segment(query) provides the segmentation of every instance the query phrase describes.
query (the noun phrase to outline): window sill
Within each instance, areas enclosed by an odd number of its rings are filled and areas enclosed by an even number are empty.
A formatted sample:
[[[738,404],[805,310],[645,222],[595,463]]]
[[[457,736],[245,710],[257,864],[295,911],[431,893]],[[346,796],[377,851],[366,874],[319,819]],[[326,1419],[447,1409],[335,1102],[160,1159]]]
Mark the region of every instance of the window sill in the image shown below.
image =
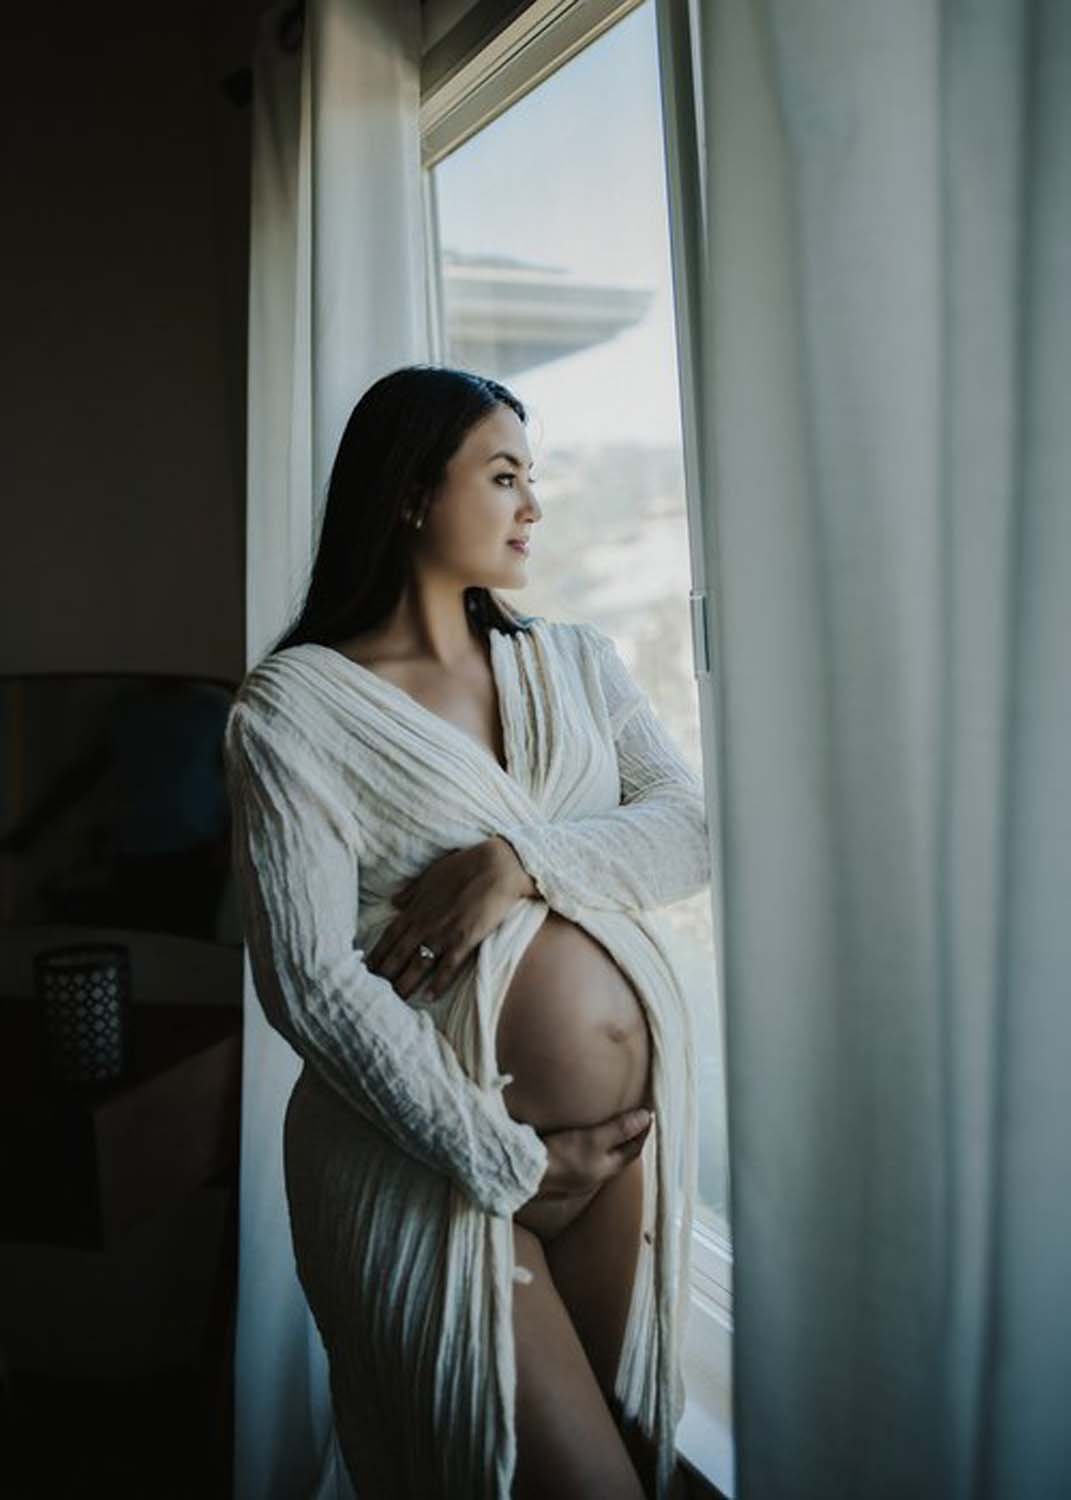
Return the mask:
[[[680,1458],[726,1500],[735,1500],[735,1453],[731,1427],[716,1414],[703,1409],[690,1395],[677,1434],[677,1451]]]
[[[731,1262],[723,1243],[697,1226],[693,1257],[692,1300],[686,1328],[682,1358],[687,1400],[677,1435],[677,1449],[681,1459],[728,1500],[734,1500],[736,1482],[731,1393],[732,1367]]]

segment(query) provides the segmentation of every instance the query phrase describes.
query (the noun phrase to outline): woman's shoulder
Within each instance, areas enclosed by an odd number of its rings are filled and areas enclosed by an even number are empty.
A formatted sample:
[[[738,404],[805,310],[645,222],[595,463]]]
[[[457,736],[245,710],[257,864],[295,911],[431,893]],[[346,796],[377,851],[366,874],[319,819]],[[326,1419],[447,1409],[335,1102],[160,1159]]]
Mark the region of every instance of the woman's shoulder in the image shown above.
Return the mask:
[[[308,664],[310,648],[308,642],[268,652],[248,670],[237,689],[236,698],[253,706],[270,699],[280,686],[288,686],[301,679]]]
[[[250,668],[236,689],[228,715],[226,734],[228,740],[240,738],[268,747],[315,755],[326,748],[333,735],[322,697],[315,690],[315,677],[310,674],[310,654],[306,645],[301,644],[271,652]]]
[[[249,669],[235,691],[232,712],[239,710],[244,718],[263,728],[283,731],[289,728],[315,727],[318,716],[327,714],[315,654],[320,648],[311,643],[302,643],[270,652]]]

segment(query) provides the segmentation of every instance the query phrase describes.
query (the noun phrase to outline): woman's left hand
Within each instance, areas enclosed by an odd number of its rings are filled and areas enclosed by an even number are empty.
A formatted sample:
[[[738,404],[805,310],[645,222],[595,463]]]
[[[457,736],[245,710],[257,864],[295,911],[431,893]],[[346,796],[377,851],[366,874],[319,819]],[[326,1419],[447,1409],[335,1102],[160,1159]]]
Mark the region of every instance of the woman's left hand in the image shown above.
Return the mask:
[[[432,997],[440,995],[481,940],[504,920],[517,901],[528,894],[533,884],[508,843],[496,837],[467,848],[453,850],[437,859],[391,897],[400,912],[383,930],[366,960],[366,967],[388,979],[404,1000],[423,984]],[[418,949],[424,943],[438,955],[433,961],[421,958]]]

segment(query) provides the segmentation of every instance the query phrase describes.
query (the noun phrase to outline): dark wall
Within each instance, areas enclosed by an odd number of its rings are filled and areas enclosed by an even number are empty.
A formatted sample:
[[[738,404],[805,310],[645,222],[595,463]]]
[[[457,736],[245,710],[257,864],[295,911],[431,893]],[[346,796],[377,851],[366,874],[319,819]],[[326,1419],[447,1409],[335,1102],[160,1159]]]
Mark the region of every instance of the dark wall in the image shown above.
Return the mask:
[[[220,6],[161,7],[122,1],[105,7],[27,6],[4,22],[6,60],[2,131],[5,195],[3,357],[0,378],[5,424],[3,479],[4,546],[0,550],[0,670],[171,670],[239,678],[244,670],[244,366],[250,115],[227,99],[220,75],[243,58],[245,18]]]

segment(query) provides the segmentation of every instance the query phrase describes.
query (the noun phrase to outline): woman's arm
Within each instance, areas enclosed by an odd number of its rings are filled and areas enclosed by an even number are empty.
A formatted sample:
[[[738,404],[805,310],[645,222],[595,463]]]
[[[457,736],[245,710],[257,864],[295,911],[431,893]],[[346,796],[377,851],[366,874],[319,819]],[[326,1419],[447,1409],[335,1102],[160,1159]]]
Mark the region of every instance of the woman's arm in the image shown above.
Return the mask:
[[[411,1009],[386,979],[370,973],[356,944],[359,880],[355,824],[324,776],[312,749],[293,731],[280,732],[250,706],[236,701],[226,723],[224,752],[234,829],[234,854],[243,922],[257,992],[268,1020],[356,1109],[411,1155],[452,1178],[485,1211],[506,1217],[535,1194],[548,1162],[547,1147],[532,1126],[510,1118],[499,1087],[479,1088],[427,1012]]]
[[[702,785],[657,716],[646,694],[631,676],[612,639],[592,624],[578,627],[587,633],[596,655],[619,766],[621,793],[620,807],[586,817],[511,826],[498,830],[496,836],[506,841],[548,905],[569,917],[580,907],[614,910],[652,910],[688,896],[708,885],[711,872],[706,810]]]

